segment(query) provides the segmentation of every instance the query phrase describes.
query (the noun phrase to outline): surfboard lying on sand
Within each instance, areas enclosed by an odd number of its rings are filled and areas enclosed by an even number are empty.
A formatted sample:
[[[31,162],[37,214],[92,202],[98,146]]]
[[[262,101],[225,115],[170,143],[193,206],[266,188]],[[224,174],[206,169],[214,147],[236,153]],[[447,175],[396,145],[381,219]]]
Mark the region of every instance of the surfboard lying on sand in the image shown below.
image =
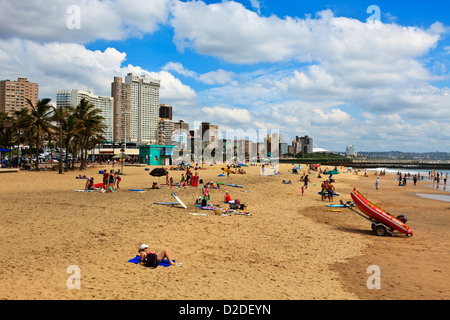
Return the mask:
[[[168,205],[172,206],[179,205],[181,204],[178,202],[156,202],[153,204]]]
[[[190,215],[201,216],[209,216],[209,214],[205,214],[199,213],[189,212]]]
[[[334,191],[333,192],[333,196],[339,196],[339,194]],[[320,191],[317,193],[320,195],[323,193]],[[326,192],[325,195],[328,195],[328,192]]]
[[[187,209],[187,207],[178,197],[177,195],[176,197],[176,194],[172,192],[172,196],[176,199],[183,208]]]

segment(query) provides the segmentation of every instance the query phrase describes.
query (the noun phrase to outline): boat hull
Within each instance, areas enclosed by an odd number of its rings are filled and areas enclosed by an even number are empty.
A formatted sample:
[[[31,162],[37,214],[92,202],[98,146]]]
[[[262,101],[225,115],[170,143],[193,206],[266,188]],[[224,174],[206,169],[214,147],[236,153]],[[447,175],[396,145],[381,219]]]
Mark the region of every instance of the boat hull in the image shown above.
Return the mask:
[[[391,215],[385,211],[376,206],[365,198],[362,194],[355,190],[351,192],[351,196],[354,202],[358,209],[366,215],[390,228],[398,231],[406,235],[410,236],[414,235],[412,231],[405,223]]]

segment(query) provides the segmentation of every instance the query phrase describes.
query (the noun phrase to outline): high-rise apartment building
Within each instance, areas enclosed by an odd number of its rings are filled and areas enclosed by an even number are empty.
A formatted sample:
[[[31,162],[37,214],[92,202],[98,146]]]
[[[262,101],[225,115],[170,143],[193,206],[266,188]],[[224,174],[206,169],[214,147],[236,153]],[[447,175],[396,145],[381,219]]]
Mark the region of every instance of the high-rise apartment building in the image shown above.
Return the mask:
[[[218,129],[218,125],[212,125],[208,122],[202,122],[200,126],[201,137],[204,142],[208,142],[208,143],[216,141],[218,141],[219,135]]]
[[[184,122],[183,120],[179,120],[178,122],[174,122],[174,130],[179,130],[186,131],[189,135],[189,124]]]
[[[313,142],[313,138],[312,138],[308,136],[300,137],[296,136],[295,140],[292,141],[292,146],[293,146],[295,150],[294,154],[301,153],[312,153],[313,151],[314,146]]]
[[[20,110],[24,108],[31,108],[26,99],[28,99],[34,104],[38,102],[39,92],[39,87],[37,83],[28,82],[27,78],[18,78],[17,81],[4,80],[0,81],[0,112],[5,112],[9,115],[13,115],[13,110]]]
[[[131,96],[131,86],[128,84],[123,82],[121,77],[114,77],[114,80],[111,84],[111,95],[114,99],[113,116],[113,141],[120,143],[124,143],[130,141],[130,118]]]
[[[157,144],[162,145],[172,145],[173,143],[172,139],[172,135],[174,131],[174,123],[172,120],[160,118],[158,124],[158,133],[157,135],[158,139]]]
[[[346,156],[355,156],[354,146],[352,145],[348,145],[346,148]]]
[[[167,104],[161,104],[159,110],[159,118],[165,119],[172,120],[172,106],[168,106]]]
[[[125,82],[130,85],[130,102],[130,141],[140,144],[152,144],[157,142],[158,123],[159,115],[159,97],[160,81],[149,76],[145,75],[137,75],[129,72],[125,78]]]
[[[67,106],[71,105],[75,107],[79,105],[81,100],[84,99],[88,101],[94,105],[94,107],[100,109],[101,111],[100,115],[104,118],[104,123],[106,126],[105,132],[103,135],[106,141],[113,141],[113,113],[114,101],[113,97],[102,96],[96,95],[92,92],[83,90],[74,89],[72,90],[63,90],[57,91],[56,96],[56,106]]]

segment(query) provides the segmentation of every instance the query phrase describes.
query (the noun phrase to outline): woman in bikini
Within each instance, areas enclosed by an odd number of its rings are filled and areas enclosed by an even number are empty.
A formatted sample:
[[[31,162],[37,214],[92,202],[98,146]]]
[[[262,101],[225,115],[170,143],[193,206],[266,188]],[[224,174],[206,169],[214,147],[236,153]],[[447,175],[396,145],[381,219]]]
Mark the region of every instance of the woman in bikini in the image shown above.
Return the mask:
[[[176,264],[171,258],[169,249],[165,249],[162,251],[158,253],[154,252],[148,252],[148,245],[144,244],[142,244],[139,249],[138,251],[140,255],[140,259],[141,263],[142,263],[146,262],[147,256],[148,254],[153,253],[157,254],[157,262],[159,263],[163,261],[166,257],[169,262],[171,266],[176,265]]]

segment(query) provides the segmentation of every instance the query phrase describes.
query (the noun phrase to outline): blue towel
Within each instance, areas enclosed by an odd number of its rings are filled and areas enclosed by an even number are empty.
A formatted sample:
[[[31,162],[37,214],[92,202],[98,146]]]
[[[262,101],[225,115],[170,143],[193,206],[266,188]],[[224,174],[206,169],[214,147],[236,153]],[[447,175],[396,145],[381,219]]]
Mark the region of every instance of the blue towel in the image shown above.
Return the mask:
[[[140,262],[140,255],[135,255],[137,256],[127,261],[129,262],[137,264],[141,263]],[[168,267],[170,266],[170,264],[168,260],[166,259],[165,258],[162,262],[158,263],[159,266]],[[172,261],[175,262],[175,260]]]

